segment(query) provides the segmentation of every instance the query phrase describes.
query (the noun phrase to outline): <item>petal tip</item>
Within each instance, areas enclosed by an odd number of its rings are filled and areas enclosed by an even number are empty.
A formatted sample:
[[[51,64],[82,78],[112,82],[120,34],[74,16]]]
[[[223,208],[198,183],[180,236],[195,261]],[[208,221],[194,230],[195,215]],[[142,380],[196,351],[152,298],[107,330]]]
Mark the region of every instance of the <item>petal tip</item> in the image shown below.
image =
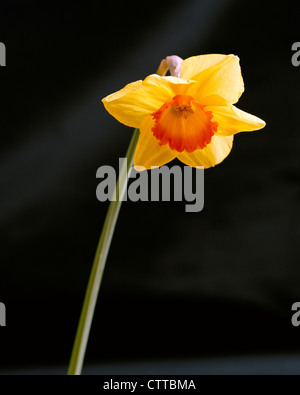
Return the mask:
[[[141,172],[147,170],[146,167],[139,165],[134,164],[134,166],[133,166],[136,171]]]

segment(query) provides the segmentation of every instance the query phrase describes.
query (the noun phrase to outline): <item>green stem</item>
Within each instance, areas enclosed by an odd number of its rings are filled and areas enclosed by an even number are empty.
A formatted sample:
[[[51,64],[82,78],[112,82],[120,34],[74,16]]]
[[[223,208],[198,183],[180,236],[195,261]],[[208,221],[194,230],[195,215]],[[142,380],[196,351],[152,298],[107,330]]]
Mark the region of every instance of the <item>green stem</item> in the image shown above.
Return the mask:
[[[68,375],[80,375],[81,373],[94,312],[104,270],[106,261],[113,235],[118,216],[122,202],[127,186],[127,182],[132,166],[133,158],[139,135],[139,130],[135,129],[133,136],[126,154],[127,162],[124,161],[120,171],[119,178],[115,188],[116,196],[116,201],[111,201],[109,207],[104,224],[97,248],[84,301],[77,331],[69,366]]]

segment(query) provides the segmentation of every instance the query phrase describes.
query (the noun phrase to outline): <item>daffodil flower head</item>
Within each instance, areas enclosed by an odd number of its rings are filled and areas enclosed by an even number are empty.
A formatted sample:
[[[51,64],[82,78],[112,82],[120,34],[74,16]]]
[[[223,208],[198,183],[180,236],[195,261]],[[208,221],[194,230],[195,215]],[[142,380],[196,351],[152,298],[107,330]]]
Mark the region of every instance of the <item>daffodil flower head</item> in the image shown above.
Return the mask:
[[[140,80],[129,84],[119,91],[108,96],[102,100],[107,111],[123,124],[140,129],[140,135],[134,158],[134,165],[137,170],[142,166],[147,169],[161,166],[176,158],[190,166],[208,168],[220,163],[230,152],[232,147],[234,134],[244,131],[252,131],[261,129],[265,126],[265,122],[259,118],[243,111],[234,106],[239,99],[244,90],[244,86],[238,57],[233,55],[212,54],[196,56],[183,60],[175,55],[168,57],[161,62],[158,73],[148,76],[144,81]],[[169,68],[171,76],[163,76]]]

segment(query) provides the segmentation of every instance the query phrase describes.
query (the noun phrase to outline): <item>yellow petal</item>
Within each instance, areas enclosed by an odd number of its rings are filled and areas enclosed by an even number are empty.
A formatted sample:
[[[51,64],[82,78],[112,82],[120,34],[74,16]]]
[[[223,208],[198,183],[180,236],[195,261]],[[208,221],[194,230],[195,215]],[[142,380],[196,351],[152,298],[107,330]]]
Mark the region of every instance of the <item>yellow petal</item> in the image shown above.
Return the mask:
[[[218,164],[224,160],[230,152],[232,147],[233,141],[233,136],[222,136],[214,135],[212,138],[211,143],[203,149],[188,153],[185,151],[177,155],[177,158],[184,163],[190,166],[194,167],[201,166],[207,168]]]
[[[196,59],[190,63],[195,65],[191,68],[192,72],[191,76],[187,70],[183,73],[182,77],[189,77],[200,83],[198,90],[194,95],[199,99],[215,94],[222,96],[225,100],[231,103],[236,103],[240,97],[244,90],[244,86],[238,57],[233,55],[203,55],[209,57],[204,59],[203,66],[200,59]],[[198,70],[200,70],[197,74],[193,74]],[[218,59],[219,63],[215,63]]]
[[[180,78],[171,76],[159,76],[155,74],[148,76],[143,82],[144,87],[156,87],[165,92],[165,97],[167,101],[171,99],[177,95],[182,95],[186,94],[190,90],[192,86],[197,86],[200,84],[195,81],[189,81],[185,79]],[[195,91],[198,89],[196,88],[193,90]]]
[[[212,106],[227,106],[231,104],[221,96],[220,96],[216,94],[212,94],[212,95],[204,97],[200,99],[197,99],[198,103],[199,103],[204,106],[208,106],[206,107],[209,108]],[[195,89],[197,89],[198,85],[195,85],[190,88],[189,87],[189,92],[191,92]]]
[[[161,107],[164,103],[172,98],[177,92],[185,91],[190,83],[187,81],[179,78],[171,77],[161,77],[157,75],[151,75],[143,81],[137,81],[129,84],[119,91],[112,94],[106,97],[102,100],[106,110],[120,122],[128,126],[139,128],[144,118]]]
[[[207,55],[203,55],[195,56],[185,59],[181,64],[181,78],[192,80],[196,78],[193,78],[202,71],[216,65],[225,59],[228,55],[216,54],[211,54]]]
[[[218,134],[221,135],[227,136],[238,133],[244,131],[252,131],[261,129],[265,126],[265,122],[261,119],[255,116],[243,111],[232,105],[223,107],[221,106],[208,106],[207,109],[212,111],[214,119],[216,120],[219,125],[218,128]]]
[[[151,130],[154,125],[154,121],[151,116],[147,116],[144,120],[141,126],[139,139],[135,153],[134,158],[134,166],[137,170],[141,170],[137,167],[142,166],[149,170],[152,167],[159,167],[173,160],[176,156],[177,152],[170,149],[168,144],[166,145],[160,146],[157,139],[153,135]]]

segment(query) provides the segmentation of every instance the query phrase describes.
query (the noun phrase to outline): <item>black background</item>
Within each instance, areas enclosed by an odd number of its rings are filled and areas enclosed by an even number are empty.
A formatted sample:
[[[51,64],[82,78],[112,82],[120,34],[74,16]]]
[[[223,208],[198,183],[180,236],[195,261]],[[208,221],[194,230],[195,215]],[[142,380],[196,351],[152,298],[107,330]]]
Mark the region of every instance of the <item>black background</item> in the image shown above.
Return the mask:
[[[175,53],[183,58],[204,53],[231,53],[239,55],[246,89],[237,106],[266,120],[267,126],[261,131],[236,135],[231,155],[220,165],[205,172],[205,208],[200,213],[184,213],[184,203],[128,202],[123,204],[109,255],[86,356],[86,363],[156,359],[299,352],[299,330],[291,325],[291,304],[300,300],[299,229],[299,150],[300,146],[299,101],[300,68],[293,67],[291,45],[299,39],[299,1],[272,2],[265,0],[204,0],[174,2],[70,2],[2,1],[0,7],[0,39],[7,47],[7,67],[0,67],[0,132],[0,299],[7,307],[7,327],[0,327],[0,369],[68,364],[83,299],[96,246],[108,204],[96,201],[96,169],[103,165],[118,166],[118,158],[124,156],[133,131],[112,118],[104,109],[100,99],[132,81],[144,78],[156,70],[162,58]]]

